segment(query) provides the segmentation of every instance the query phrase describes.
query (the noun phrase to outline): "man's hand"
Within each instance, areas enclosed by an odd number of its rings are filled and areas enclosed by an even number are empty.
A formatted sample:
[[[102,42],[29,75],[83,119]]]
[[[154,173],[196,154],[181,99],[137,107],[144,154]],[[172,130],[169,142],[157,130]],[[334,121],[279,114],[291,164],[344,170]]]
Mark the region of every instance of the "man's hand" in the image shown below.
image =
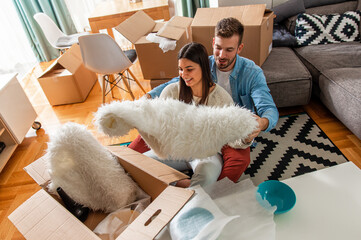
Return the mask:
[[[144,99],[152,99],[152,96],[149,94],[147,93],[140,98]]]
[[[191,183],[191,180],[189,179],[183,179],[178,181],[177,181],[176,185],[177,187],[186,188],[190,187]]]
[[[269,122],[270,121],[266,118],[260,118],[259,116],[255,115],[254,115],[258,123],[258,128],[252,133],[244,140],[244,143],[247,144],[251,143],[260,133],[262,131],[266,130],[268,126]]]

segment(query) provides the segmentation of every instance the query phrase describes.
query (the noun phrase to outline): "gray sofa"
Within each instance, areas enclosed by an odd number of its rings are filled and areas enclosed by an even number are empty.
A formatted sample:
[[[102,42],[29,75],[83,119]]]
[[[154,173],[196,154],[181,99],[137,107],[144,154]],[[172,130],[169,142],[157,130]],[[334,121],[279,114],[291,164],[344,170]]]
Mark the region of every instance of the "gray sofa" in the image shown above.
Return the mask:
[[[361,45],[360,41],[354,41],[352,42],[347,42],[306,46],[298,47],[288,43],[283,46],[273,47],[272,51],[262,67],[264,71],[268,84],[277,107],[284,107],[300,105],[304,105],[308,103],[312,94],[320,98],[324,105],[359,138],[361,139]],[[288,2],[304,1],[305,6],[304,10],[297,10],[310,14],[322,14],[326,15],[334,13],[343,13],[347,11],[352,11],[361,10],[361,3],[356,1],[336,0],[306,0],[291,0]],[[283,25],[291,33],[295,33],[295,24],[298,13],[294,15],[277,22]],[[284,11],[286,8],[280,5],[280,16],[285,17]],[[298,9],[290,4],[289,8],[291,12]],[[307,8],[307,5],[317,5],[318,1],[322,6],[314,6]],[[276,15],[278,10],[276,6],[274,9]],[[326,3],[334,3],[324,5]]]

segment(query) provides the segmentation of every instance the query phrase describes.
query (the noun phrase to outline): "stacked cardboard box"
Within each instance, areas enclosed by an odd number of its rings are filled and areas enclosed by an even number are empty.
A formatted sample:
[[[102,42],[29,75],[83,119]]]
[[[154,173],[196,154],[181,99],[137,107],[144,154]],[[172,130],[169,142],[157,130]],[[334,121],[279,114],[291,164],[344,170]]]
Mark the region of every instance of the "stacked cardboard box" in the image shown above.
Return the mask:
[[[150,17],[142,11],[139,11],[126,20],[114,28],[135,45],[136,50],[140,64],[144,79],[169,79],[178,76],[178,65],[177,56],[179,51],[183,46],[191,41],[190,25],[191,25],[193,19],[191,18],[175,16],[166,23],[164,24],[158,24]],[[162,49],[160,48],[158,43],[154,43],[147,40],[146,37],[151,32],[157,33],[158,36],[165,37],[169,39],[176,40],[176,47],[174,50],[170,50],[164,53]]]
[[[206,48],[210,56],[213,53],[212,42],[215,32],[215,27],[218,21],[227,17],[233,17],[239,20],[244,26],[244,34],[243,39],[244,47],[240,55],[254,61],[257,65],[261,66],[268,56],[272,48],[273,22],[274,15],[272,11],[266,10],[266,4],[257,4],[255,5],[249,5],[228,7],[210,8],[198,8],[191,26],[192,36],[192,40],[203,44]]]

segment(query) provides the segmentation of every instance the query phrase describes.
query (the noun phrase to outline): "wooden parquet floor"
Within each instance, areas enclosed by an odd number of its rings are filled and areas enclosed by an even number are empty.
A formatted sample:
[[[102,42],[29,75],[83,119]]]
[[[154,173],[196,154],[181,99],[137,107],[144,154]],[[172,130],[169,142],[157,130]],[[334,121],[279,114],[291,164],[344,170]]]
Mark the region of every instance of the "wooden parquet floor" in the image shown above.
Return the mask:
[[[20,144],[7,164],[0,174],[0,240],[17,239],[25,239],[8,219],[8,215],[40,188],[23,169],[26,166],[44,154],[47,148],[47,143],[49,139],[49,135],[58,127],[62,124],[71,121],[86,125],[93,134],[102,144],[106,145],[133,140],[138,132],[134,130],[127,135],[121,138],[109,138],[98,133],[92,124],[93,114],[102,103],[102,99],[100,85],[96,83],[85,102],[75,104],[52,107],[48,102],[38,82],[36,77],[50,65],[50,63],[41,63],[20,82],[38,114],[38,120],[42,125],[42,129],[37,131],[30,129],[24,141]],[[354,135],[340,122],[316,99],[312,99],[310,103],[304,106],[280,109],[280,114],[283,115],[306,111],[350,161],[353,161],[357,166],[361,168],[361,141]],[[150,84],[148,80],[143,80],[139,64],[135,64],[132,69],[146,91],[150,90]],[[144,95],[134,83],[132,88],[137,99]],[[121,99],[130,99],[129,94],[120,92],[116,95]],[[108,97],[107,102],[112,101]]]

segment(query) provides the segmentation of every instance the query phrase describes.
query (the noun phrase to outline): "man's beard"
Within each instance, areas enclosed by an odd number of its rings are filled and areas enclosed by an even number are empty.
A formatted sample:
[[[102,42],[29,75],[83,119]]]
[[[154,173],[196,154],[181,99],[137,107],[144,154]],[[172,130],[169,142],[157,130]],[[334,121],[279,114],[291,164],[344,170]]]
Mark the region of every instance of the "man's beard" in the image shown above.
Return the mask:
[[[230,61],[228,61],[228,64],[227,64],[223,66],[222,66],[219,64],[217,65],[220,70],[223,69],[225,69],[229,67],[235,60],[237,55],[235,55],[233,59]],[[217,60],[220,60],[220,57],[216,57],[219,58]],[[219,61],[215,61],[217,62]]]

